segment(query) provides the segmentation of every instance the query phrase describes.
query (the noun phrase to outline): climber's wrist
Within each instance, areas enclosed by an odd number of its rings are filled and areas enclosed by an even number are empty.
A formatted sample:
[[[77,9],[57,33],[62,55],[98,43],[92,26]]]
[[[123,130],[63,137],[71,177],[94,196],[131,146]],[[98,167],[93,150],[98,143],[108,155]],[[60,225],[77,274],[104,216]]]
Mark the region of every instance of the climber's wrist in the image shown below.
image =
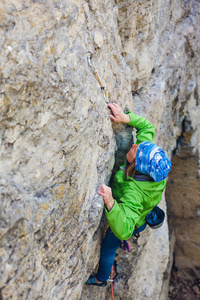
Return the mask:
[[[107,211],[110,212],[113,207],[115,203],[113,199],[108,203],[106,205]]]
[[[128,114],[124,114],[123,117],[123,121],[121,121],[125,124],[131,123],[130,122],[130,116]]]

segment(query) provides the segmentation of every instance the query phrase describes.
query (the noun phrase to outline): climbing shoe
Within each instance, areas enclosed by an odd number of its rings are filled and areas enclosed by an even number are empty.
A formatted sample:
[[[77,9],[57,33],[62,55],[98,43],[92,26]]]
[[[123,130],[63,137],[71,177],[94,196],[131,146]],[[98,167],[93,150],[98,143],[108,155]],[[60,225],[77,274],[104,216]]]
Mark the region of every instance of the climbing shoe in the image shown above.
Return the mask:
[[[90,276],[86,282],[87,285],[93,285],[101,287],[105,287],[107,285],[107,281],[104,281],[100,283],[97,282],[95,278],[97,276],[94,274],[95,275],[90,275]]]

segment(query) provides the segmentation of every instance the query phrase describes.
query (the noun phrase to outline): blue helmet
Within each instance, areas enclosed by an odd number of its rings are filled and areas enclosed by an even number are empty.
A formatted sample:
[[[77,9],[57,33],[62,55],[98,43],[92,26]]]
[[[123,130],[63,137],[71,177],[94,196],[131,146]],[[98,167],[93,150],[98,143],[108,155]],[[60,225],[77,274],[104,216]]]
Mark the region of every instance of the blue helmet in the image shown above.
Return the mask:
[[[136,170],[144,174],[149,175],[157,182],[159,182],[165,179],[171,169],[171,162],[163,150],[153,143],[151,142],[142,142],[139,146],[137,150],[135,162],[135,166]]]

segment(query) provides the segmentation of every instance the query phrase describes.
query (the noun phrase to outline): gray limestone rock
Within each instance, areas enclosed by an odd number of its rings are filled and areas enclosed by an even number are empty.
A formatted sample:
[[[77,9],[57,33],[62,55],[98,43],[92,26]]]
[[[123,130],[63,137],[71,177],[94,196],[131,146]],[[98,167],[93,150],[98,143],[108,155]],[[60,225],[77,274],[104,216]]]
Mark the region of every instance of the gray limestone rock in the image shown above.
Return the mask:
[[[91,51],[102,82],[107,88],[109,101],[118,103],[125,110],[129,109],[149,119],[156,127],[155,141],[170,155],[181,132],[181,125],[188,109],[193,113],[196,133],[193,142],[196,148],[199,142],[199,97],[200,91],[199,60],[199,21],[200,5],[197,0],[121,1],[72,1],[2,0],[0,4],[0,155],[0,193],[1,197],[0,210],[0,273],[0,297],[4,299],[105,299],[110,297],[105,288],[101,290],[84,286],[85,282],[90,273],[97,267],[104,226],[103,201],[96,191],[98,184],[109,182],[113,169],[116,170],[125,158],[125,154],[132,141],[132,129],[126,126],[113,124],[109,117],[110,112],[105,102],[98,83],[87,62],[87,52]],[[116,259],[117,280],[114,287],[116,299],[164,299],[161,294],[163,277],[168,261],[168,228],[167,223],[157,232],[144,231],[137,251],[135,243],[131,245],[132,252],[128,256],[119,250]],[[165,207],[165,198],[161,204]]]

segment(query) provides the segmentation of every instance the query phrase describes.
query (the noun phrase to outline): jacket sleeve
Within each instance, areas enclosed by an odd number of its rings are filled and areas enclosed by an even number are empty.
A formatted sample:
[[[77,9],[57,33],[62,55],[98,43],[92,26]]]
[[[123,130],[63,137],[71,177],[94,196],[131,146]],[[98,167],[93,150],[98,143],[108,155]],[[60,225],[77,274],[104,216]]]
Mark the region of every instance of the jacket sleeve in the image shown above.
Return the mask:
[[[129,239],[132,235],[135,228],[135,225],[140,219],[141,214],[143,207],[141,203],[140,197],[134,193],[131,189],[130,191],[120,198],[120,203],[118,203],[115,199],[114,201],[115,203],[112,209],[108,213],[106,206],[105,207],[105,211],[107,220],[111,229],[115,235],[115,236],[121,240],[125,240]]]
[[[130,118],[130,122],[127,124],[129,125],[136,128],[137,132],[136,137],[137,139],[136,144],[140,144],[141,142],[148,141],[153,142],[153,140],[155,132],[155,128],[153,124],[152,124],[144,118],[130,111],[129,111],[125,114],[128,114]]]

